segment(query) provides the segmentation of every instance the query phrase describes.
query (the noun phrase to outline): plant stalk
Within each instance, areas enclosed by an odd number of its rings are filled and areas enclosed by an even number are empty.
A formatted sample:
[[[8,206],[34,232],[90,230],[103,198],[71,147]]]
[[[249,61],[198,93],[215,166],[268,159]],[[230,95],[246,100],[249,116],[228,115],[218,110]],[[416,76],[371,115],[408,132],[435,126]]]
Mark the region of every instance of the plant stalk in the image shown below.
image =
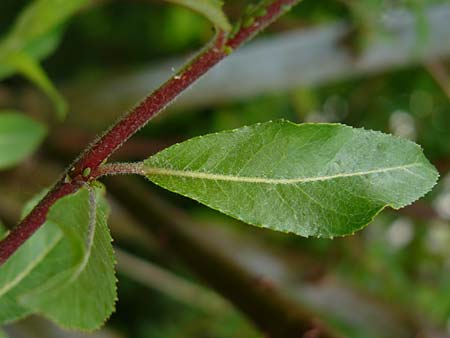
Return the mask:
[[[45,222],[46,216],[50,208],[58,199],[75,192],[86,183],[96,179],[95,175],[100,165],[106,161],[117,149],[153,117],[165,108],[186,89],[226,56],[249,40],[301,0],[274,0],[270,2],[262,1],[260,16],[246,19],[235,34],[228,36],[224,31],[219,31],[211,43],[176,74],[144,100],[140,104],[127,114],[83,152],[81,156],[69,167],[64,175],[38,204],[10,233],[5,239],[0,242],[0,266]]]

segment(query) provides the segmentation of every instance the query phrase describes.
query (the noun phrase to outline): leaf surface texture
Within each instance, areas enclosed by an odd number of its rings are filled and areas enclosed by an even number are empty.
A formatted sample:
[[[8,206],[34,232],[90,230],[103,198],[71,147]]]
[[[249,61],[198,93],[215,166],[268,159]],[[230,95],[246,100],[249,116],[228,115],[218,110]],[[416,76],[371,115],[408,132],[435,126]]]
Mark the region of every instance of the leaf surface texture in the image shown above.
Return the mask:
[[[438,177],[436,170],[425,157],[420,147],[413,142],[377,132],[336,124],[296,124],[285,121],[275,121],[199,137],[170,147],[144,161],[146,176],[153,182],[167,189],[196,200],[210,207],[248,223],[284,232],[290,232],[305,236],[326,237],[330,238],[354,233],[368,223],[387,205],[397,209],[411,203],[422,196],[434,186]]]
[[[50,210],[46,222],[0,269],[0,323],[7,323],[33,313],[40,313],[64,327],[73,329],[92,330],[101,326],[113,311],[116,298],[116,280],[114,270],[114,261],[110,235],[106,223],[108,208],[102,196],[102,189],[98,188],[91,192],[84,188],[75,193],[60,199]]]

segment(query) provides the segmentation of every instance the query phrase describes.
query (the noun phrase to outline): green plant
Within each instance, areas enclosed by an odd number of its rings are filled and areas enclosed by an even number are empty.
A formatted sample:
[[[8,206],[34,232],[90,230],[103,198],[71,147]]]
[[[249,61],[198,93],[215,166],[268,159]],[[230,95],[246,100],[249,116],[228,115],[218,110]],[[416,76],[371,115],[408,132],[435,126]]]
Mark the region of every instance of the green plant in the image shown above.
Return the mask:
[[[96,141],[67,170],[59,182],[29,210],[23,221],[4,238],[0,245],[0,322],[9,322],[32,313],[40,313],[65,327],[86,330],[98,328],[113,311],[115,298],[114,260],[110,237],[106,225],[107,207],[97,180],[105,175],[138,174],[167,189],[186,196],[248,223],[298,235],[330,238],[352,234],[367,224],[386,206],[400,208],[411,203],[429,191],[437,181],[438,174],[422,153],[421,148],[412,142],[381,133],[334,124],[295,124],[283,121],[268,122],[195,138],[168,148],[140,163],[105,163],[109,156],[140,128],[208,70],[298,2],[294,0],[263,1],[249,8],[242,20],[231,29],[217,1],[194,2],[188,1],[174,1],[200,11],[215,23],[217,31],[213,41],[195,58]],[[40,130],[35,132],[37,141],[26,141],[30,147],[23,154],[29,153],[42,135],[42,129],[31,127]],[[55,98],[55,91],[31,75],[26,73]],[[18,162],[19,158],[5,161],[5,167]],[[20,55],[12,54],[8,58],[22,60]],[[323,336],[332,336],[327,330],[323,330]]]

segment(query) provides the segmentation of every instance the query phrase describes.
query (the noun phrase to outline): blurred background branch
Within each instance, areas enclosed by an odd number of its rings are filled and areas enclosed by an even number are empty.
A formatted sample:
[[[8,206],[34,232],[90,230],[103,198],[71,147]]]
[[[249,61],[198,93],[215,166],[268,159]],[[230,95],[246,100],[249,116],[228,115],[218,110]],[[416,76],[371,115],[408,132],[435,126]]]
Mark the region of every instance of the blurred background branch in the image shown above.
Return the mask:
[[[385,13],[377,29],[389,33],[370,41],[361,53],[354,53],[351,43],[352,28],[344,21],[296,31],[291,31],[260,39],[251,43],[216,67],[177,100],[171,109],[191,108],[212,105],[254,97],[266,93],[280,92],[295,88],[317,86],[354,77],[373,74],[422,62],[428,60],[450,57],[450,5],[445,4],[428,7],[424,15],[429,30],[423,44],[417,31],[413,13],[403,10],[397,10]],[[126,110],[140,98],[148,94],[149,89],[155,88],[181,64],[185,58],[175,58],[147,67],[141,67],[134,73],[116,76],[112,74],[87,85],[81,83],[75,87],[66,87],[65,94],[72,103],[72,109],[85,116],[101,111],[104,116]],[[95,89],[96,95],[88,95]],[[238,82],[239,86],[229,85]]]

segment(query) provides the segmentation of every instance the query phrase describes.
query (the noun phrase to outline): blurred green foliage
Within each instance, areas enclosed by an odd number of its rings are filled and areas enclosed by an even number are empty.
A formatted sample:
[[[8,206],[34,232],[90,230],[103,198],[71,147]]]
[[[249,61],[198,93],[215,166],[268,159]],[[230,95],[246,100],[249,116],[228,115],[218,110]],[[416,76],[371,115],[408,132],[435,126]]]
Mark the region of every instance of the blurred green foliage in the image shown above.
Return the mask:
[[[43,90],[50,98],[54,103],[60,119],[64,119],[67,108],[65,101],[53,85],[39,65],[39,61],[49,55],[57,46],[62,35],[61,25],[72,15],[86,3],[86,0],[70,0],[62,2],[58,0],[36,0],[32,2],[21,12],[8,32],[0,41],[0,79],[7,77],[17,72],[21,73]]]
[[[13,167],[32,154],[41,143],[46,133],[46,127],[17,112],[11,111],[0,111],[0,170],[4,170]]]

